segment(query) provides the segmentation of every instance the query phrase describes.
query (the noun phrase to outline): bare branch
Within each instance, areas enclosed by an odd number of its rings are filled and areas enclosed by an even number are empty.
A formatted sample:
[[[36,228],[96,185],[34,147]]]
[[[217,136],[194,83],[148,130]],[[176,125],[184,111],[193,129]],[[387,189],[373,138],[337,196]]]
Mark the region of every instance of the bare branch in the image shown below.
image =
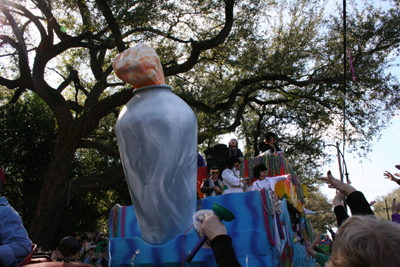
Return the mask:
[[[135,28],[128,31],[123,34],[123,37],[126,37],[134,33],[143,32],[149,32],[154,33],[158,35],[162,36],[174,41],[181,43],[189,43],[192,41],[188,40],[183,40],[175,37],[168,33],[165,33],[157,29],[151,28],[152,27],[148,27],[144,28]]]
[[[61,26],[53,15],[45,0],[36,0],[38,8],[42,11],[45,16],[48,22],[48,28],[54,30],[54,31],[59,39],[63,42],[67,42],[71,37],[61,30]],[[42,41],[46,41],[46,43],[51,40],[50,39],[44,40],[42,38]]]
[[[27,9],[23,6],[15,3],[14,1],[11,6],[23,12],[23,16],[24,16],[34,23],[38,30],[40,34],[42,39],[47,39],[48,36],[47,35],[46,31],[43,26],[40,22],[38,18]],[[7,0],[6,2],[8,2]],[[29,21],[28,22],[29,24]]]
[[[116,44],[119,51],[120,52],[124,51],[126,47],[124,43],[123,42],[122,34],[121,34],[119,26],[114,17],[106,1],[104,0],[96,0],[96,2],[99,6],[99,7],[103,14],[112,32],[115,39]]]
[[[119,158],[119,152],[111,150],[110,148],[103,144],[102,143],[89,140],[82,140],[78,143],[78,147],[81,148],[91,148],[99,150],[103,152],[108,156],[112,157]]]
[[[191,40],[192,51],[187,61],[181,64],[165,68],[164,67],[164,72],[165,76],[171,76],[176,74],[185,72],[191,69],[197,62],[201,52],[202,51],[216,47],[224,42],[228,36],[232,28],[233,24],[233,18],[234,0],[225,0],[225,24],[224,28],[220,31],[218,35],[211,39],[203,41],[198,42]]]
[[[26,89],[26,88],[21,87],[17,89],[14,93],[13,97],[11,98],[10,103],[16,103],[21,95]]]
[[[122,165],[115,168],[104,173],[93,175],[88,176],[76,179],[71,181],[71,193],[70,197],[73,198],[77,197],[86,193],[95,191],[108,189],[112,185],[121,180],[125,177]]]
[[[25,79],[29,79],[30,81],[30,69],[26,45],[23,37],[20,31],[16,22],[13,17],[10,13],[8,9],[2,4],[0,4],[0,9],[3,13],[9,22],[18,41],[19,47],[20,48],[17,48],[19,56],[19,65],[21,72],[21,76],[25,77]],[[9,5],[8,1],[6,0],[2,0],[5,4]]]

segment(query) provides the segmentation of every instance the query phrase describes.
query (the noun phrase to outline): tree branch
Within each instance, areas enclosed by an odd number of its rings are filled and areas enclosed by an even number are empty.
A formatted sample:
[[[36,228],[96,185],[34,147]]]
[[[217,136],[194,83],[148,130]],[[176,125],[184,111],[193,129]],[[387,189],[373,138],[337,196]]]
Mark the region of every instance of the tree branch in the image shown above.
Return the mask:
[[[21,95],[21,94],[27,89],[23,87],[19,87],[14,93],[13,97],[11,98],[10,103],[16,103]]]
[[[144,28],[138,28],[132,29],[128,31],[123,34],[123,37],[127,37],[132,34],[134,33],[143,32],[149,32],[154,33],[161,36],[165,37],[169,39],[177,42],[186,44],[192,42],[189,40],[184,40],[177,38],[173,36],[168,33],[165,33],[157,29],[155,29],[150,27],[146,27]]]
[[[104,0],[96,0],[96,2],[99,6],[99,7],[105,18],[108,24],[115,39],[116,45],[118,49],[119,53],[125,50],[125,45],[123,41],[122,34],[121,34],[119,26],[114,17],[106,1]]]
[[[225,25],[223,29],[219,33],[216,37],[208,40],[198,42],[191,40],[192,51],[187,61],[181,64],[165,68],[164,69],[164,73],[166,77],[185,72],[191,69],[196,64],[202,50],[203,51],[215,47],[223,43],[228,36],[232,28],[233,24],[233,18],[234,0],[225,0]]]
[[[88,176],[76,179],[71,181],[71,186],[70,197],[73,198],[80,196],[89,192],[108,189],[110,186],[121,180],[125,177],[122,165],[121,165],[104,173],[93,175]]]
[[[99,142],[88,140],[80,140],[78,144],[78,147],[81,148],[91,148],[102,151],[103,152],[108,156],[118,158],[120,157],[120,153],[112,150],[107,146]]]
[[[0,9],[3,13],[9,22],[12,28],[13,32],[17,38],[19,46],[18,50],[19,58],[20,75],[26,79],[30,81],[31,79],[30,73],[30,69],[28,57],[26,45],[23,37],[20,31],[16,22],[13,17],[10,13],[8,9],[2,4],[0,4]],[[2,0],[5,4],[10,5],[7,0]]]
[[[57,36],[61,41],[62,42],[67,42],[72,37],[62,31],[61,30],[61,26],[53,15],[45,0],[36,0],[37,5],[38,7],[45,16],[47,20],[49,28],[49,29],[54,30]],[[47,43],[51,40],[47,39],[45,40],[41,40],[43,41],[47,41],[44,43]],[[50,37],[50,32],[49,35]]]
[[[81,137],[86,136],[92,132],[98,125],[101,118],[113,112],[114,112],[115,108],[124,105],[132,98],[132,94],[133,88],[129,88],[114,94],[97,102],[92,106],[88,112],[84,114],[78,119],[82,121],[80,124],[81,129]]]
[[[42,39],[46,39],[48,37],[46,31],[43,26],[40,22],[38,18],[27,9],[23,6],[15,3],[16,2],[13,2],[12,7],[13,7],[23,12],[23,15],[27,18],[34,23],[38,30],[40,34]]]

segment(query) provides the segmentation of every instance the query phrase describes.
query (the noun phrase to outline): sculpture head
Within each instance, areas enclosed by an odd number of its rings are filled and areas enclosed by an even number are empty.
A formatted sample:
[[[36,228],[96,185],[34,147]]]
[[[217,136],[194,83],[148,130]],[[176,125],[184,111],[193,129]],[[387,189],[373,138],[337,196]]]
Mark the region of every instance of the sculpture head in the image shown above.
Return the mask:
[[[145,44],[141,43],[136,46],[132,48],[127,49],[121,53],[116,56],[113,63],[113,67],[116,74],[120,79],[130,84],[136,89],[145,86],[161,84],[165,84],[164,74],[160,60],[154,49]]]

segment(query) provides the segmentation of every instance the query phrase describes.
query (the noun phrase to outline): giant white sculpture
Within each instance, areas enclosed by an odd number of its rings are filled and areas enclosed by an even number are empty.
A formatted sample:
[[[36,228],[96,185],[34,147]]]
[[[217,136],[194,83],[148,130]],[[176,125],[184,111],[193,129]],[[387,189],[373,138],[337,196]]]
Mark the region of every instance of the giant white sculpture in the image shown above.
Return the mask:
[[[189,106],[180,98],[171,92],[171,87],[165,84],[164,75],[159,58],[154,50],[145,44],[138,44],[137,46],[126,50],[115,57],[113,67],[117,76],[134,87],[133,97],[120,112],[116,125],[116,132],[119,149],[133,204],[143,240],[153,245],[162,244],[170,240],[180,233],[184,233],[192,224],[192,216],[195,211],[196,202],[197,150],[197,121],[195,115]]]

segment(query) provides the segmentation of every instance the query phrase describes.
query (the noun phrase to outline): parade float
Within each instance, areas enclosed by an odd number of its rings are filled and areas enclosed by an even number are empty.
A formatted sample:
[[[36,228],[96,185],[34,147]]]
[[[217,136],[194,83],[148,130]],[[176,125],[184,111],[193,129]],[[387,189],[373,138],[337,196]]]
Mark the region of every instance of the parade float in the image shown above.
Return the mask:
[[[274,189],[277,197],[268,190],[228,194],[219,196],[203,198],[199,189],[202,179],[207,178],[207,168],[197,168],[197,123],[195,115],[188,105],[171,91],[171,87],[165,84],[161,64],[155,51],[143,43],[126,50],[115,58],[113,66],[117,76],[134,87],[133,97],[121,111],[116,126],[117,140],[126,177],[132,200],[133,206],[116,206],[111,210],[109,224],[109,266],[217,266],[211,249],[204,244],[188,263],[184,259],[198,245],[201,235],[192,226],[197,223],[193,215],[199,210],[212,210],[215,203],[225,208],[233,214],[235,219],[224,222],[228,235],[232,237],[233,245],[238,259],[242,266],[315,266],[315,261],[306,253],[305,240],[313,239],[313,232],[310,222],[303,214],[304,196],[302,183],[287,161],[283,153],[267,154],[245,160],[241,167],[241,177],[252,177],[252,167],[262,162],[268,167],[268,177],[290,174],[287,179],[276,184]],[[196,203],[197,193],[200,199]]]
[[[133,205],[129,206],[116,205],[110,212],[109,223],[109,266],[115,267],[130,266],[217,266],[212,250],[207,243],[202,243],[201,223],[196,215],[215,212],[226,226],[227,233],[232,239],[237,258],[242,266],[316,266],[315,260],[306,253],[305,241],[314,239],[313,229],[303,210],[306,189],[282,152],[266,153],[256,157],[244,160],[240,166],[240,177],[253,177],[252,171],[255,164],[264,163],[268,169],[267,176],[272,177],[287,175],[287,179],[271,185],[271,190],[254,191],[242,193],[234,193],[204,198],[199,186],[208,174],[207,167],[197,168],[197,122],[194,113],[184,101],[171,92],[171,87],[165,84],[160,61],[155,51],[146,45],[140,44],[135,47],[127,50],[117,56],[113,64],[116,75],[136,88],[132,98],[121,111],[116,126],[117,138],[122,161]],[[37,246],[33,245],[32,251],[18,266],[46,267],[69,266],[92,266],[86,264],[70,262],[56,263],[47,256],[34,256]]]

